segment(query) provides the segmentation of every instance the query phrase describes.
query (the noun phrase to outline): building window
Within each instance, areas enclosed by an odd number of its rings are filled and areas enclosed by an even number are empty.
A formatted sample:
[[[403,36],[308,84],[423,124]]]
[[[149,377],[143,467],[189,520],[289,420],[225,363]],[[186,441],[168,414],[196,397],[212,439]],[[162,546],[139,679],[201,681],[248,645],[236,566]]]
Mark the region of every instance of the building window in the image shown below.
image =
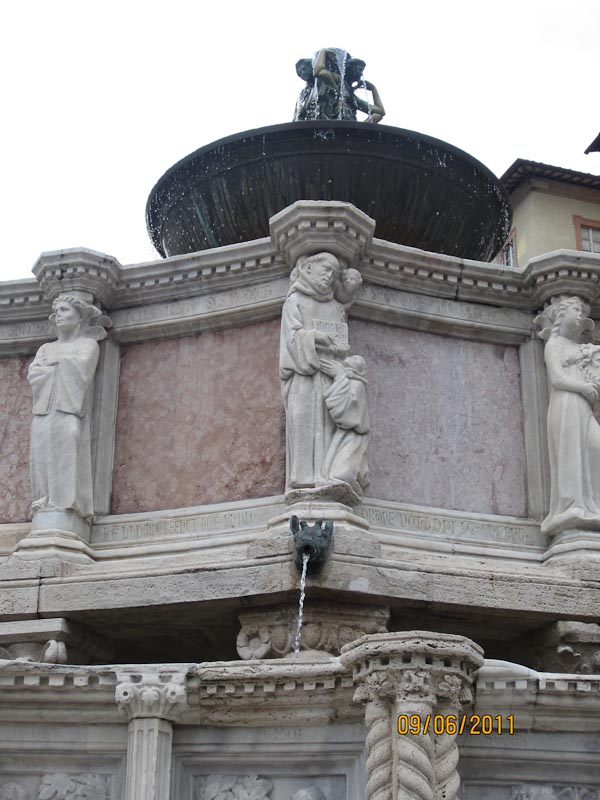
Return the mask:
[[[503,246],[492,263],[493,263],[509,267],[517,267],[515,241],[516,243],[516,231],[513,229]]]
[[[576,236],[576,245],[578,250],[589,252],[600,253],[600,220],[591,220],[580,217],[574,216],[573,221],[575,226]]]

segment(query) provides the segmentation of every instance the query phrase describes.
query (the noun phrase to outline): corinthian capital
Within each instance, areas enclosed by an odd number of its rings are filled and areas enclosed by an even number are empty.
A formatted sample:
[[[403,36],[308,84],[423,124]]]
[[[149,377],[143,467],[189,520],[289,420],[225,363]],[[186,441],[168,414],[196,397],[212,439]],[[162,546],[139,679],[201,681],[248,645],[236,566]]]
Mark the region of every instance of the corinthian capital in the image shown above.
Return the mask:
[[[129,719],[148,718],[156,718],[176,722],[187,707],[186,673],[159,674],[147,673],[118,673],[118,682],[115,694],[115,699],[120,708],[128,714]]]

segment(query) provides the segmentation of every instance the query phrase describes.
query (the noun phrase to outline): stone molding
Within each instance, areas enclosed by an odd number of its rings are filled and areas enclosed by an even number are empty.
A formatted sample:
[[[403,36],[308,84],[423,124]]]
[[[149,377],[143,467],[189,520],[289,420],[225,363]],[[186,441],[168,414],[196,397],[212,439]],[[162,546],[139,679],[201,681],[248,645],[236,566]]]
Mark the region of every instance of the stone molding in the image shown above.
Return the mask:
[[[600,730],[600,675],[589,675],[539,672],[511,662],[487,660],[477,676],[475,712],[480,715],[486,714],[507,716],[513,714],[515,730],[586,732]]]
[[[283,254],[290,270],[294,267],[297,260],[301,255],[308,255],[323,251],[336,255],[344,267],[354,267],[362,256],[366,254],[371,243],[376,224],[374,220],[351,204],[338,201],[322,201],[300,200],[271,217],[269,225],[271,237],[278,252]]]
[[[120,709],[126,712],[130,720],[149,718],[155,718],[175,722],[179,720],[187,705],[186,672],[176,672],[164,670],[158,673],[152,672],[116,672],[118,682],[115,692],[115,699]]]
[[[212,724],[223,726],[249,723],[272,725],[274,718],[315,724],[335,718],[360,719],[361,709],[351,701],[355,690],[351,674],[338,657],[324,661],[305,661],[289,658],[268,661],[226,662],[180,665],[106,666],[84,667],[0,660],[0,706],[3,722],[10,723],[24,719],[52,722],[124,722],[115,700],[115,689],[124,674],[129,685],[129,675],[187,673],[185,684],[189,708],[181,705],[181,724]],[[600,732],[600,675],[541,673],[512,663],[487,660],[477,674],[474,714],[515,714],[515,730]]]
[[[449,552],[493,558],[496,552],[504,559],[509,555],[515,559],[541,562],[548,543],[536,520],[514,517],[464,512],[365,498],[353,513],[341,505],[327,506],[313,502],[301,504],[296,508],[285,510],[282,496],[154,512],[99,516],[92,526],[91,541],[97,560],[106,561],[116,557],[123,559],[123,549],[128,548],[133,558],[159,552],[188,552],[193,549],[232,547],[254,543],[249,549],[249,556],[260,550],[260,555],[287,553],[289,549],[281,539],[281,547],[274,549],[269,534],[258,536],[268,523],[268,530],[289,534],[289,519],[292,513],[307,519],[332,518],[337,529],[344,527],[359,534],[371,530],[392,558],[404,551]],[[367,553],[365,540],[356,555]]]
[[[292,257],[296,250],[336,249],[343,258],[354,260],[366,283],[394,288],[408,293],[535,312],[554,295],[566,293],[580,296],[593,303],[592,312],[600,313],[600,308],[594,305],[600,291],[600,254],[561,250],[535,257],[523,268],[510,268],[433,253],[376,239],[371,240],[373,221],[349,204],[333,202],[334,216],[326,201],[301,201],[273,217],[274,240],[268,238],[135,265],[123,266],[113,257],[84,248],[43,253],[34,268],[40,283],[31,280],[0,282],[0,304],[5,322],[0,327],[0,352],[10,352],[10,341],[23,352],[31,351],[44,337],[43,327],[26,328],[37,322],[43,324],[50,310],[50,300],[62,291],[78,289],[91,292],[109,310],[172,302],[200,295],[209,295],[235,288],[255,286],[289,274],[289,267],[279,253]]]

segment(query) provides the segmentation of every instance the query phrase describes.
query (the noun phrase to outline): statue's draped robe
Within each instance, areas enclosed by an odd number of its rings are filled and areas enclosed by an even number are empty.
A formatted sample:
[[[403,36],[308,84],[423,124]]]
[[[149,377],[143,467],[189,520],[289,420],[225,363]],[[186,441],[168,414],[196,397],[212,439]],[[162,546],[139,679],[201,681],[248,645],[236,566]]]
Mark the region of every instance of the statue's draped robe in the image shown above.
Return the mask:
[[[369,423],[365,385],[366,381],[360,376],[347,371],[342,375],[336,378],[333,383],[324,393],[324,399],[330,415],[336,424],[336,429],[328,449],[323,466],[323,476],[333,482],[342,481],[350,485],[360,497],[369,484],[367,455]]]
[[[280,372],[283,399],[286,411],[286,489],[311,487],[324,484],[323,463],[330,444],[336,430],[336,426],[326,406],[324,396],[332,383],[332,379],[320,371],[313,319],[331,322],[345,322],[345,311],[343,306],[335,300],[329,298],[321,300],[292,287],[283,307],[280,349]]]
[[[99,354],[98,344],[91,339],[79,338],[68,342],[56,341],[42,345],[29,369],[28,379],[33,391],[33,415],[30,446],[30,468],[33,510],[74,510],[84,518],[93,515],[93,495],[89,411],[92,387]],[[47,361],[56,361],[56,364],[44,364],[44,356]]]
[[[594,416],[589,402],[577,391],[557,388],[552,384],[562,376],[581,382],[587,382],[579,358],[581,351],[577,343],[563,337],[556,337],[549,340],[546,346],[545,356],[550,378],[550,398],[548,414],[548,439],[551,476],[551,493],[549,514],[542,523],[541,530],[545,533],[556,533],[571,528],[600,529],[600,426]]]

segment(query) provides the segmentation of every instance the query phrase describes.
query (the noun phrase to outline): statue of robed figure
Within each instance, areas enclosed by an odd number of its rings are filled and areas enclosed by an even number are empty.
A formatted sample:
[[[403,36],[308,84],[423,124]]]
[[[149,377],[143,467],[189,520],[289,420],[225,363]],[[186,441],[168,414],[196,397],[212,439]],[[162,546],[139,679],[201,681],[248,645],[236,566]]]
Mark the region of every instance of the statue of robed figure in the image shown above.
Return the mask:
[[[307,491],[318,496],[354,504],[358,503],[368,483],[367,448],[369,425],[366,397],[365,361],[359,356],[349,356],[348,331],[346,312],[361,281],[360,274],[355,270],[341,270],[337,258],[328,252],[299,257],[291,276],[291,285],[282,313],[280,352],[280,375],[286,415],[286,499],[291,503]]]

